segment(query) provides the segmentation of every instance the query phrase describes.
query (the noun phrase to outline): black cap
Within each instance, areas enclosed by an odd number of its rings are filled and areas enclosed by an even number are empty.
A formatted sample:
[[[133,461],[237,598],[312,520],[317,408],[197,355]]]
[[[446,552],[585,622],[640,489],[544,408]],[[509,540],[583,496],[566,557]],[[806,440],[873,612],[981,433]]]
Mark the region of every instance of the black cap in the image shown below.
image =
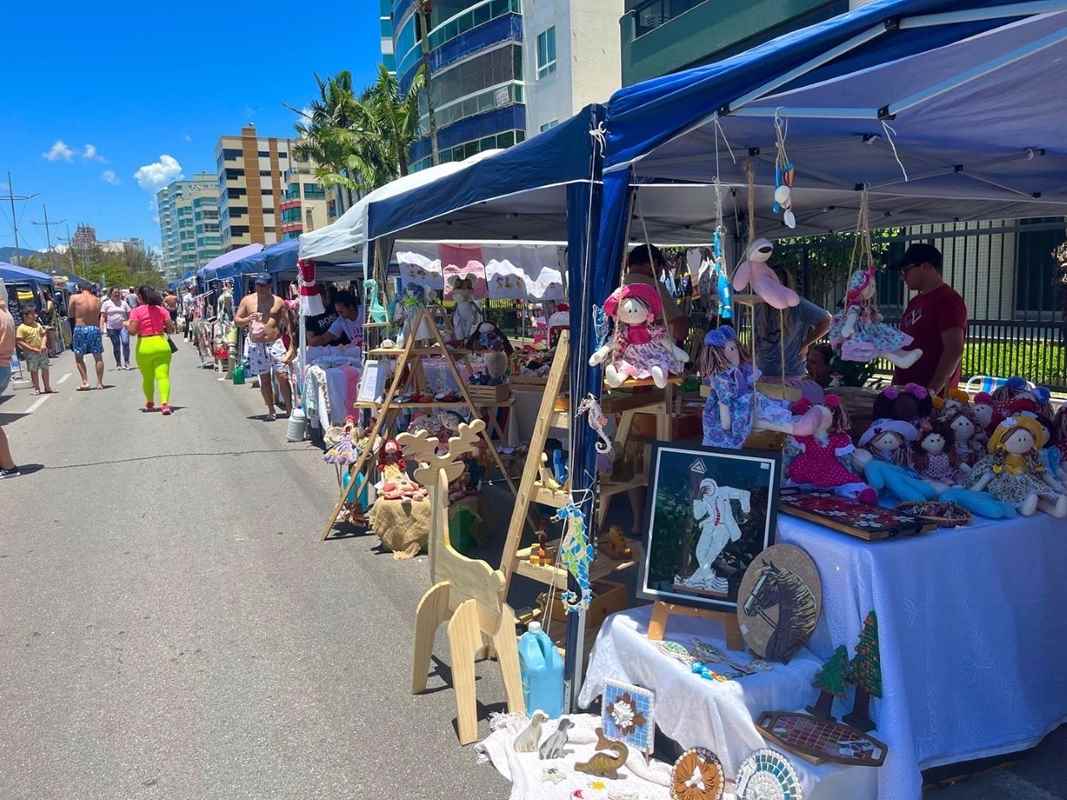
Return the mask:
[[[941,252],[932,245],[924,243],[915,243],[908,247],[903,257],[893,268],[905,273],[910,267],[919,265],[923,263],[930,263],[940,272],[942,268],[943,260]]]

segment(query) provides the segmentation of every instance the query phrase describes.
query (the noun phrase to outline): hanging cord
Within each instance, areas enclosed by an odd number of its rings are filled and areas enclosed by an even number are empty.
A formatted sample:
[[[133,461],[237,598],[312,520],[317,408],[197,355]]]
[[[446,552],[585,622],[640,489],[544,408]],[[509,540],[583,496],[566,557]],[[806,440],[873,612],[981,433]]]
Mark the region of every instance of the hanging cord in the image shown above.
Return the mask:
[[[664,324],[666,328],[666,303],[662,285],[658,275],[656,273],[656,266],[652,254],[652,245],[648,233],[646,223],[640,208],[640,190],[635,188],[635,197],[634,208],[640,222],[644,239],[653,273],[653,280],[661,305],[663,312]]]
[[[909,182],[909,177],[900,157],[893,137],[896,133],[895,129],[890,126],[886,120],[882,120],[881,123],[887,140],[890,145],[893,155],[903,175],[905,182]]]

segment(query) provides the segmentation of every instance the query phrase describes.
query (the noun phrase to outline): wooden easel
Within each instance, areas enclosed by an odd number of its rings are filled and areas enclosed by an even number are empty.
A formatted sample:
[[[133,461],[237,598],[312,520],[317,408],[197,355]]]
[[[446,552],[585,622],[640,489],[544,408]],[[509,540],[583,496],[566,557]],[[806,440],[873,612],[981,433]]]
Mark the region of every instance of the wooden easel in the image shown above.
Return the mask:
[[[386,395],[381,403],[357,403],[355,407],[372,409],[376,412],[374,425],[367,439],[368,443],[350,469],[349,474],[352,479],[371,463],[371,456],[376,452],[379,435],[390,426],[399,412],[405,409],[420,409],[443,408],[468,411],[472,420],[479,417],[479,407],[497,407],[490,403],[474,403],[439,330],[428,310],[420,309],[410,336],[402,349],[379,349],[367,351],[370,357],[397,358],[397,363]],[[461,401],[396,402],[395,397],[411,377],[420,385],[425,381],[421,368],[421,358],[438,355],[443,358],[462,397]],[[322,537],[324,541],[329,538],[337,519],[347,499],[350,490],[342,485],[338,501],[326,524]],[[516,489],[489,435],[482,427],[480,431],[497,466],[513,493]],[[434,339],[428,346],[417,344],[415,333],[421,330],[420,325],[425,325]],[[503,437],[493,414],[493,425],[499,436]]]
[[[653,606],[648,628],[647,638],[652,641],[662,641],[665,636],[670,615],[696,617],[720,622],[724,629],[727,648],[732,651],[744,652],[746,648],[736,616],[732,613],[656,601]]]

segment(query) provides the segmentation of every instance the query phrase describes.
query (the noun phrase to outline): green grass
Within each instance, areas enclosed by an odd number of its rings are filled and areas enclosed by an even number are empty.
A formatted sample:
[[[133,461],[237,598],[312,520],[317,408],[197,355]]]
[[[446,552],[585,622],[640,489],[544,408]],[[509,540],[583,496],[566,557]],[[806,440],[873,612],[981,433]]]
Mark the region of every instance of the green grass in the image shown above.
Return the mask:
[[[1018,375],[1038,384],[1062,388],[1067,386],[1067,366],[1064,347],[1056,342],[1012,342],[983,340],[967,342],[963,354],[963,376],[984,375],[1007,377]]]

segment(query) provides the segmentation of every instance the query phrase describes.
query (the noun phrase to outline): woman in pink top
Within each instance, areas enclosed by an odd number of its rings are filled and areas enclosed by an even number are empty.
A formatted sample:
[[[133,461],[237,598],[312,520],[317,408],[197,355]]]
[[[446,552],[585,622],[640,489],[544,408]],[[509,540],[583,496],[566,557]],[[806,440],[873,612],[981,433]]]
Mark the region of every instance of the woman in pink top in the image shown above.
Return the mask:
[[[149,286],[141,286],[138,291],[139,305],[131,311],[126,326],[129,333],[138,336],[135,357],[142,376],[142,385],[146,401],[144,411],[154,411],[154,387],[158,384],[161,411],[165,415],[171,415],[169,370],[172,354],[167,334],[175,330],[174,322],[162,304],[162,299],[158,291]]]

